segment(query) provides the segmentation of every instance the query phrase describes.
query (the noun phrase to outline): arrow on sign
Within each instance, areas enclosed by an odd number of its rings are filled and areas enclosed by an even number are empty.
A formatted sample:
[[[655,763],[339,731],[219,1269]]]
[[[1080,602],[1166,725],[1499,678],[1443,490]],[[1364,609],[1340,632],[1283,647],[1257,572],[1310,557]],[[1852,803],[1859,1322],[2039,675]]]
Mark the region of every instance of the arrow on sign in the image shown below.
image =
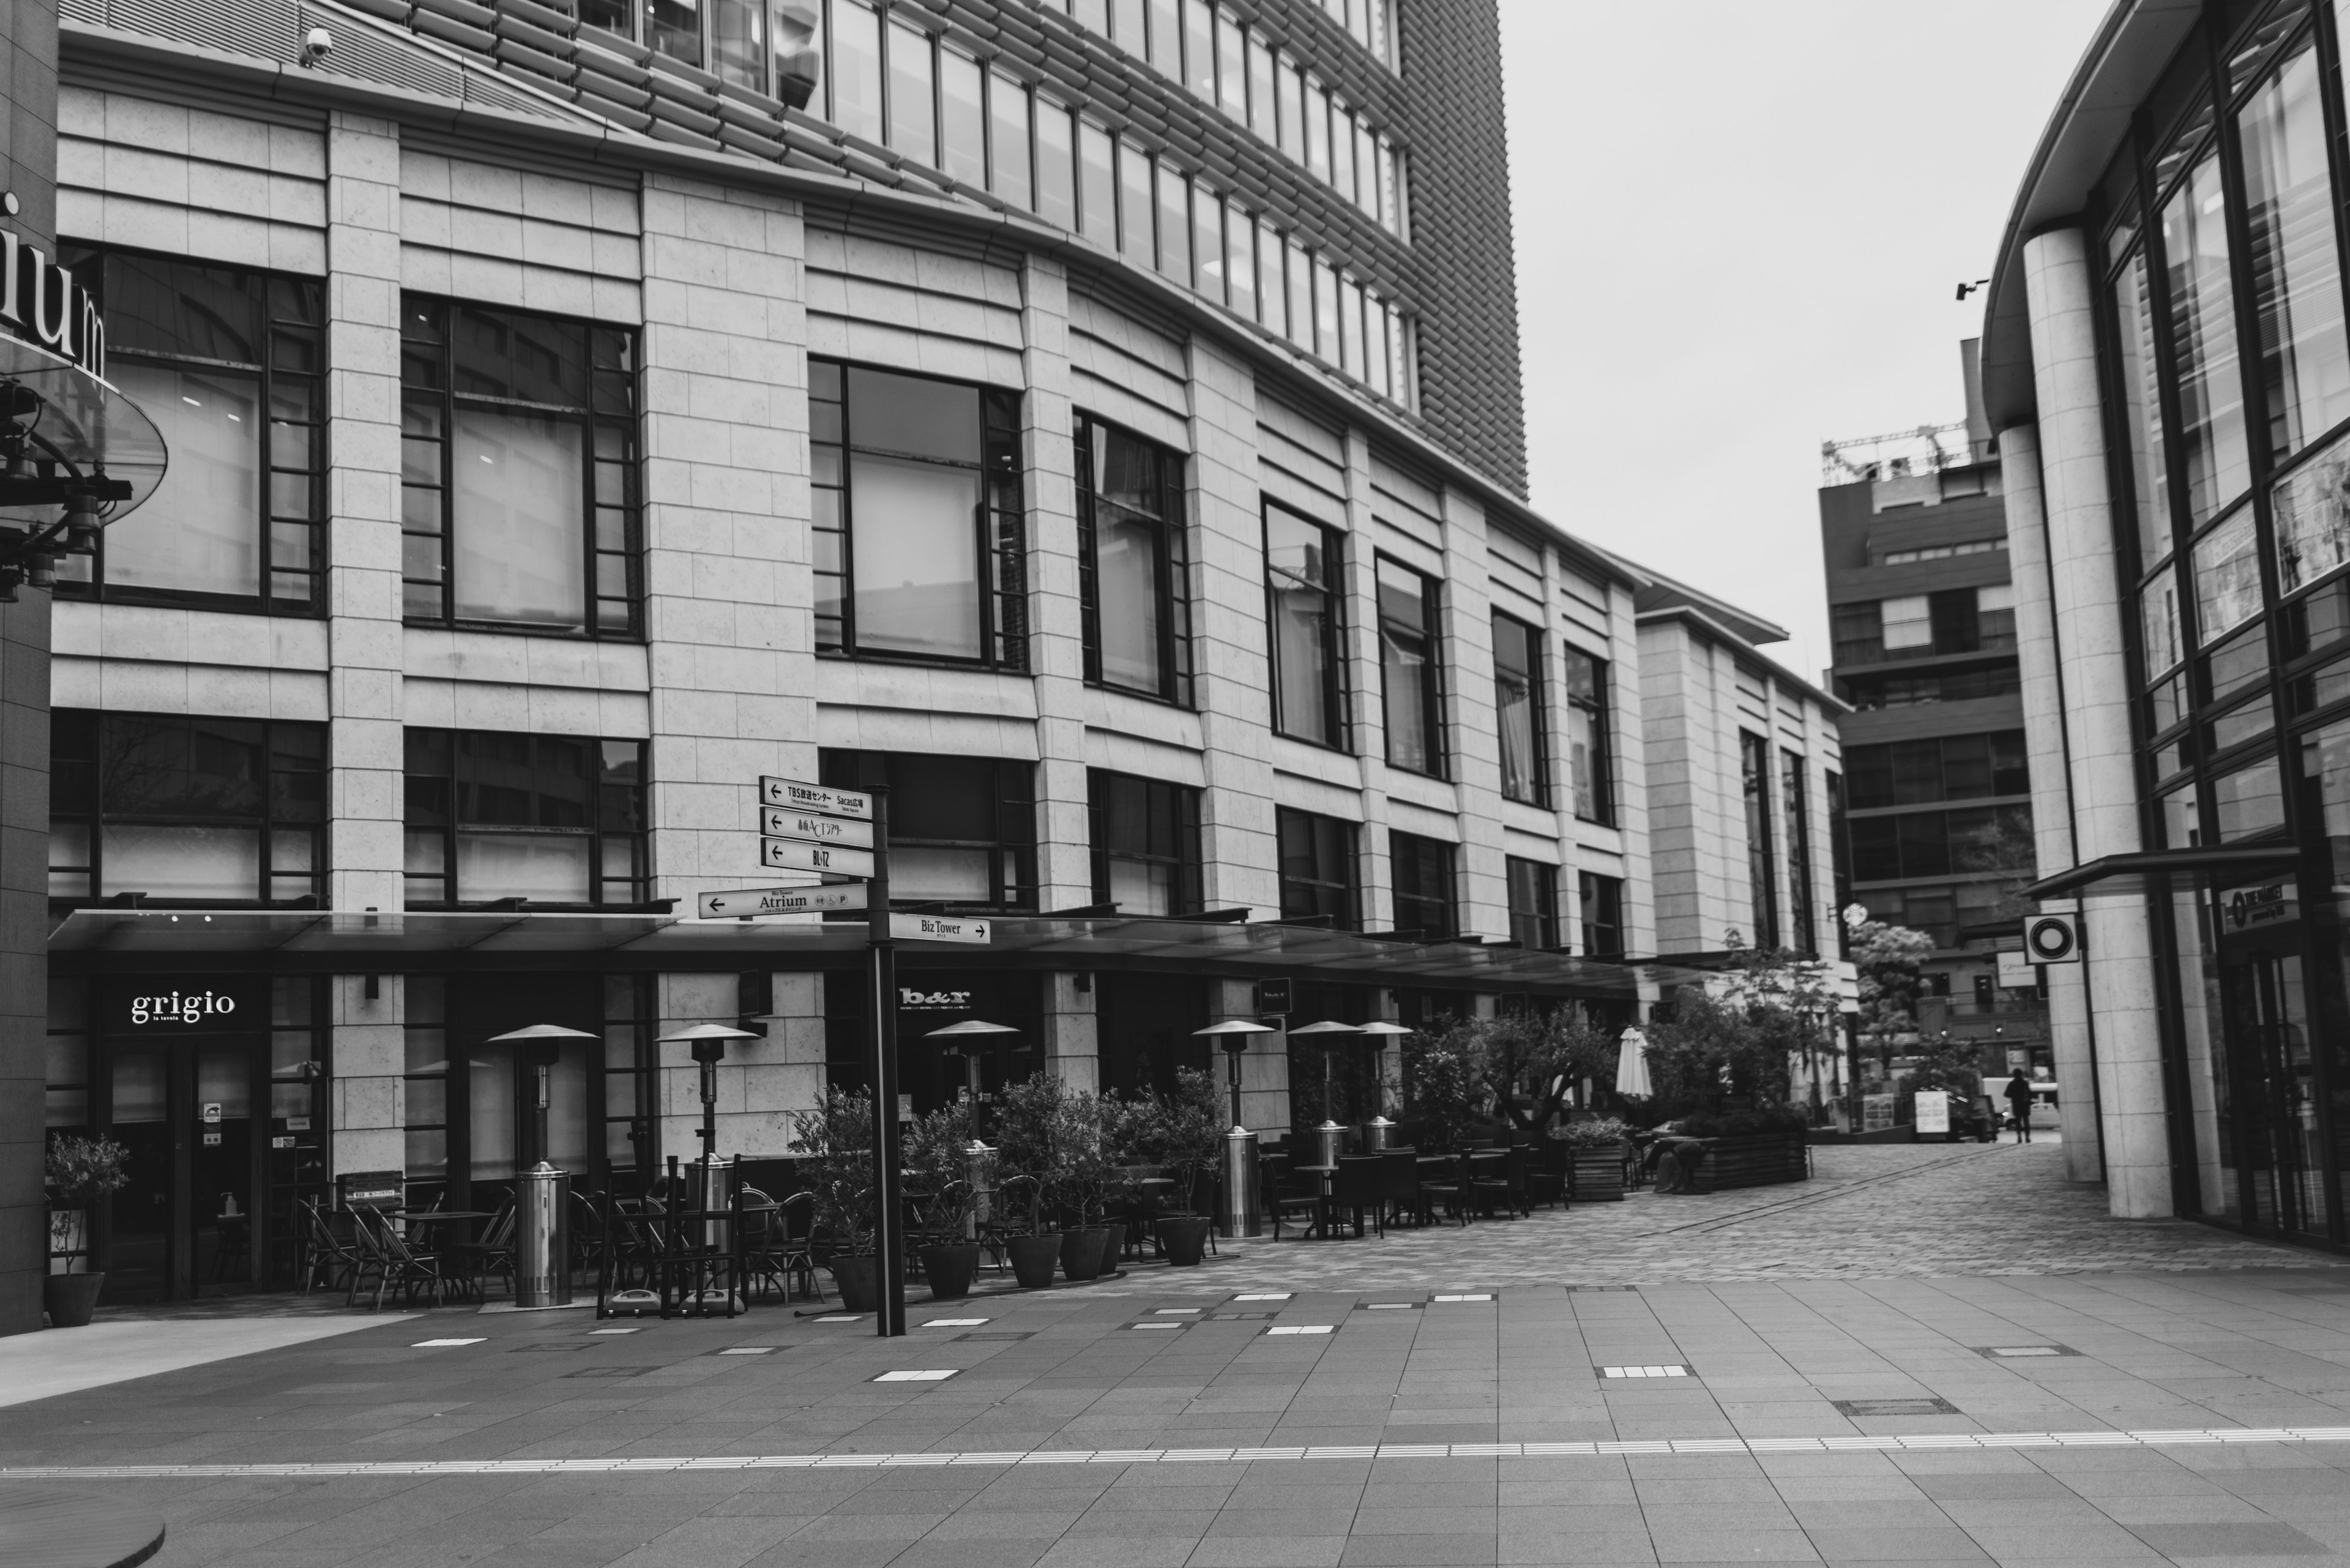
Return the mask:
[[[701,894],[697,899],[699,917],[704,919],[739,919],[758,916],[864,910],[868,906],[868,888],[861,884],[809,888],[779,888],[734,890]]]
[[[876,855],[869,849],[837,848],[773,837],[761,838],[762,864],[767,868],[806,870],[868,879],[876,874]]]
[[[835,789],[812,784],[764,774],[760,780],[762,805],[795,811],[810,812],[869,821],[873,818],[873,796],[867,793]]]
[[[874,846],[874,828],[871,823],[775,807],[764,807],[762,812],[762,832],[765,836],[869,849]]]
[[[987,946],[992,940],[992,923],[989,919],[954,919],[916,914],[892,913],[889,919],[891,937],[898,940],[940,941]]]

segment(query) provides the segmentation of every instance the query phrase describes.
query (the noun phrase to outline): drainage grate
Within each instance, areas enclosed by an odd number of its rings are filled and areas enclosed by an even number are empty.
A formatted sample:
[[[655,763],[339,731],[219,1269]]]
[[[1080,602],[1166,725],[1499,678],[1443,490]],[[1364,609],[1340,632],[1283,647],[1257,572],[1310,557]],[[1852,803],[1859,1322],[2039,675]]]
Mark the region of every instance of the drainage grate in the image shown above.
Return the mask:
[[[1693,1376],[1689,1366],[1679,1364],[1652,1364],[1637,1366],[1607,1366],[1599,1368],[1603,1377],[1610,1379],[1670,1378]]]
[[[626,1378],[661,1370],[655,1366],[600,1366],[581,1369],[564,1376],[570,1378]]]
[[[1839,1412],[1848,1417],[1900,1417],[1962,1414],[1953,1406],[1940,1397],[1902,1397],[1894,1398],[1836,1400],[1831,1402]]]
[[[562,1353],[579,1352],[593,1348],[581,1341],[550,1342],[524,1345],[511,1347],[510,1353]]]
[[[2082,1353],[2061,1345],[2026,1345],[1977,1348],[1977,1354],[1987,1358],[1999,1359],[2015,1359],[2065,1356],[2079,1356]]]
[[[967,1333],[952,1336],[954,1342],[1002,1342],[1021,1341],[1033,1337],[1033,1331],[996,1331],[991,1332]]]

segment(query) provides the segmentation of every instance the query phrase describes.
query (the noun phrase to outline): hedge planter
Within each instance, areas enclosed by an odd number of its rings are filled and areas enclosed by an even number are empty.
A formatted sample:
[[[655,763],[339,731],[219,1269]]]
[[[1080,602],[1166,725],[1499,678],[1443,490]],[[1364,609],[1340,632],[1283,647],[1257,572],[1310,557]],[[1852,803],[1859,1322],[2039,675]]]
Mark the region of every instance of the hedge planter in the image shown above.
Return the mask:
[[[1122,1251],[1127,1227],[1122,1223],[1107,1223],[1104,1229],[1104,1241],[1099,1259],[1097,1277],[1115,1277],[1122,1272]]]
[[[1062,1272],[1070,1282],[1087,1282],[1097,1278],[1100,1272],[1105,1232],[1097,1227],[1063,1232],[1059,1256]]]
[[[934,1300],[948,1301],[967,1298],[978,1267],[981,1249],[974,1243],[938,1244],[921,1249],[919,1255]]]
[[[1179,1267],[1198,1266],[1202,1262],[1211,1223],[1208,1217],[1200,1215],[1161,1217],[1157,1222],[1157,1232],[1164,1255],[1170,1265]]]
[[[837,1282],[844,1309],[852,1312],[870,1312],[877,1309],[879,1302],[879,1264],[876,1255],[835,1255],[827,1265]]]
[[[1624,1147],[1620,1145],[1610,1147],[1578,1147],[1574,1150],[1572,1168],[1572,1197],[1575,1202],[1617,1202],[1625,1199]]]
[[[88,1325],[106,1277],[103,1272],[48,1275],[43,1281],[43,1303],[53,1328],[77,1327]]]
[[[1052,1286],[1063,1243],[1062,1235],[1047,1233],[1010,1237],[1006,1243],[1015,1278],[1020,1286],[1029,1289],[1044,1289]]]
[[[1710,1147],[1693,1176],[1690,1191],[1700,1194],[1742,1188],[1805,1180],[1811,1175],[1807,1140],[1804,1133],[1793,1131],[1706,1140]]]

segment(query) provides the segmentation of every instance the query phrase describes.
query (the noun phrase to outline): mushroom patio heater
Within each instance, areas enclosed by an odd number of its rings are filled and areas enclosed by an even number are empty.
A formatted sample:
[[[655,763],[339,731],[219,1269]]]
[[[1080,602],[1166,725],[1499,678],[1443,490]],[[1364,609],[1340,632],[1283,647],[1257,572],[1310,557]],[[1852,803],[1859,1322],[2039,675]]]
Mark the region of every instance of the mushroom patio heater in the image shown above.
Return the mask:
[[[699,1085],[702,1116],[699,1133],[702,1147],[700,1168],[699,1207],[706,1213],[733,1208],[733,1157],[720,1157],[715,1150],[716,1065],[723,1060],[729,1042],[764,1038],[754,1032],[716,1023],[702,1023],[660,1037],[660,1044],[687,1044],[699,1070]],[[723,1246],[732,1242],[723,1228],[712,1225],[713,1244]]]
[[[488,1044],[515,1044],[521,1062],[532,1069],[531,1109],[536,1160],[528,1169],[518,1173],[515,1185],[515,1295],[516,1307],[537,1308],[568,1305],[571,1287],[567,1231],[569,1176],[548,1160],[551,1072],[565,1041],[597,1042],[601,1036],[564,1026],[542,1023],[489,1038]]]
[[[966,1075],[965,1091],[972,1107],[972,1141],[965,1149],[969,1180],[975,1195],[975,1203],[964,1221],[966,1237],[976,1237],[978,1224],[992,1218],[992,1195],[985,1184],[988,1158],[994,1151],[983,1142],[981,1125],[982,1058],[990,1038],[1019,1033],[1017,1029],[972,1018],[928,1033],[925,1037],[941,1040],[941,1051],[963,1058]]]
[[[1331,1114],[1332,1078],[1332,1052],[1325,1050],[1322,1056],[1322,1122],[1315,1130],[1316,1164],[1334,1167],[1344,1150],[1347,1128],[1335,1121]],[[1357,1026],[1330,1020],[1290,1027],[1288,1033],[1292,1039],[1301,1036],[1352,1035],[1358,1033]]]
[[[1367,1153],[1385,1151],[1391,1144],[1394,1125],[1384,1114],[1384,1082],[1379,1070],[1379,1056],[1389,1038],[1398,1038],[1416,1033],[1411,1028],[1391,1021],[1378,1020],[1357,1027],[1357,1037],[1368,1046],[1366,1064],[1373,1084],[1373,1115],[1359,1126],[1362,1151]]]
[[[1220,1230],[1226,1237],[1253,1237],[1261,1234],[1259,1191],[1258,1136],[1241,1124],[1241,1054],[1247,1050],[1249,1036],[1279,1033],[1270,1026],[1246,1020],[1229,1019],[1192,1033],[1195,1036],[1211,1038],[1227,1054],[1232,1126],[1224,1137]]]

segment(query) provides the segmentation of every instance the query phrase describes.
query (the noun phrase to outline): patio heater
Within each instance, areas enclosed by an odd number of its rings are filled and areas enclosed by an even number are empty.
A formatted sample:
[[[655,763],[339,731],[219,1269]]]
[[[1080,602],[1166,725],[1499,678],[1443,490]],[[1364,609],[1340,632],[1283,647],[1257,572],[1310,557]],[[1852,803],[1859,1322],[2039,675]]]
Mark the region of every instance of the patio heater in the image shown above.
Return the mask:
[[[989,1038],[1020,1033],[1013,1027],[971,1019],[929,1032],[925,1037],[941,1040],[943,1053],[962,1057],[966,1075],[965,1091],[972,1108],[972,1140],[965,1150],[967,1173],[976,1200],[965,1221],[965,1235],[976,1237],[978,1226],[993,1219],[991,1196],[983,1184],[987,1161],[993,1150],[984,1143],[981,1120],[982,1060]]]
[[[519,1308],[567,1307],[572,1299],[567,1229],[569,1173],[556,1168],[548,1158],[552,1068],[558,1058],[562,1043],[599,1041],[598,1034],[554,1024],[535,1024],[491,1038],[487,1043],[516,1044],[521,1061],[532,1069],[531,1110],[537,1160],[515,1178],[515,1304]]]
[[[1246,1020],[1229,1019],[1192,1033],[1197,1037],[1209,1037],[1227,1054],[1232,1126],[1224,1137],[1219,1230],[1226,1238],[1254,1237],[1262,1233],[1258,1136],[1243,1126],[1241,1115],[1241,1054],[1248,1049],[1249,1036],[1279,1033],[1268,1025]]]
[[[731,1042],[764,1038],[757,1033],[718,1023],[702,1023],[659,1037],[659,1044],[687,1044],[698,1066],[700,1096],[702,1115],[699,1134],[702,1151],[699,1162],[698,1207],[705,1213],[732,1210],[736,1174],[735,1157],[721,1157],[715,1151],[716,1068]],[[709,1243],[723,1248],[733,1244],[727,1222],[710,1221]]]
[[[1365,1056],[1374,1086],[1374,1113],[1357,1127],[1361,1150],[1366,1153],[1382,1152],[1391,1147],[1394,1124],[1384,1114],[1384,1081],[1380,1067],[1380,1057],[1388,1040],[1416,1033],[1411,1029],[1393,1021],[1378,1020],[1358,1026],[1357,1036],[1370,1046]]]
[[[1322,1055],[1322,1123],[1315,1129],[1315,1164],[1334,1167],[1344,1151],[1348,1128],[1336,1122],[1331,1114],[1332,1051],[1325,1049]],[[1292,1026],[1287,1032],[1290,1037],[1358,1033],[1357,1026],[1332,1021]]]

